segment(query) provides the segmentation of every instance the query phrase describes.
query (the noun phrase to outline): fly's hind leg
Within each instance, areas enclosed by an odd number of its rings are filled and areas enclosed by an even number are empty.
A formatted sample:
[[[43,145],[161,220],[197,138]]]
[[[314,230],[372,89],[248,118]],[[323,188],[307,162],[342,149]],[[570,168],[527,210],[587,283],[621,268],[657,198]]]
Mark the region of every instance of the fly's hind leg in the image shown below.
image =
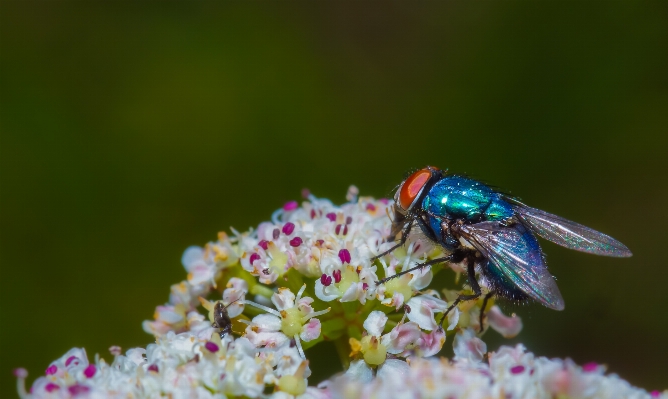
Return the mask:
[[[446,310],[443,314],[439,323],[439,329],[442,330],[443,323],[450,311],[456,307],[459,303],[463,301],[474,300],[478,298],[482,295],[481,289],[476,279],[475,274],[475,258],[470,254],[467,258],[467,271],[469,282],[474,293],[467,295],[459,295],[455,300]]]
[[[482,306],[480,312],[480,317],[479,321],[480,325],[480,333],[482,333],[484,328],[483,325],[483,320],[487,304],[489,299],[494,295],[494,291],[490,291],[485,295]]]

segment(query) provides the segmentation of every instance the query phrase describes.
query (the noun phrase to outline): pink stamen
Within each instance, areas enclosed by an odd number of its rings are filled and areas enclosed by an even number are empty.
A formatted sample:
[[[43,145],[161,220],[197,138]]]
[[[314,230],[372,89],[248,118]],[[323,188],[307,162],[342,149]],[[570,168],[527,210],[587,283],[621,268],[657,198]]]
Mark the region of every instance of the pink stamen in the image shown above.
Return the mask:
[[[280,236],[280,230],[277,228],[275,228],[272,233],[272,236],[274,240],[277,240]]]
[[[339,283],[341,281],[342,277],[342,275],[341,270],[335,270],[333,273],[333,275],[335,283]]]
[[[158,373],[159,372],[159,368],[157,364],[152,364],[148,366],[147,370],[149,371]]]
[[[52,382],[50,382],[46,384],[45,389],[48,392],[52,392],[61,388],[56,384]]]
[[[342,225],[341,224],[337,224],[335,228],[335,234],[338,235],[341,233],[341,229]]]
[[[659,390],[655,390],[650,393],[650,394],[652,398],[659,398],[661,396],[661,392],[657,391]]]
[[[332,277],[325,274],[322,274],[321,278],[320,279],[321,283],[325,286],[330,286],[332,282]]]
[[[369,286],[367,283],[363,283],[362,288],[364,289],[362,290],[367,290]]]
[[[283,206],[283,210],[286,211],[292,211],[298,208],[298,203],[295,201],[291,201],[289,202],[288,202]]]
[[[83,373],[87,378],[91,378],[95,375],[96,371],[96,366],[92,364],[91,364],[87,366]]]
[[[347,235],[348,233],[348,225],[345,225],[343,231],[343,235]]]
[[[585,364],[581,367],[583,367],[583,371],[588,372],[592,372],[597,370],[598,368],[598,364],[594,362],[590,362]]]
[[[346,219],[346,224],[351,224],[352,222],[352,217],[350,216],[349,215]]]
[[[346,249],[341,249],[338,254],[339,257],[342,263],[350,263],[351,259],[351,255],[349,251]]]
[[[525,368],[523,365],[518,365],[511,368],[510,371],[513,374],[519,374],[524,372]]]
[[[293,232],[295,228],[295,227],[294,223],[290,222],[289,222],[285,224],[282,229],[282,232],[287,235],[291,235]]]
[[[310,215],[311,219],[315,219],[316,215],[316,212],[313,208],[310,212]]]
[[[300,237],[295,237],[288,243],[293,247],[297,247],[301,245],[303,241]]]
[[[268,241],[264,240],[261,240],[258,244],[262,249],[266,251],[268,248]]]
[[[371,211],[371,212],[376,211],[376,206],[370,203],[369,202],[366,206],[366,210]]]
[[[16,378],[25,379],[28,375],[28,373],[26,369],[24,368],[17,368],[13,370],[13,374]]]
[[[213,353],[217,352],[219,350],[219,346],[215,343],[210,341],[207,341],[205,344],[205,348],[209,351]]]
[[[249,262],[252,265],[255,261],[260,259],[260,255],[256,253],[254,253],[250,255]]]
[[[378,200],[385,205],[388,205],[389,204],[389,200],[385,198],[382,198]]]
[[[54,364],[48,367],[45,372],[46,375],[51,375],[56,374],[58,369],[56,365]]]
[[[334,213],[327,213],[326,216],[330,221],[334,222],[336,219],[336,214]]]
[[[321,239],[317,240],[316,241],[316,245],[320,247],[324,244],[325,241]]]
[[[73,362],[79,359],[75,356],[71,356],[66,360],[65,365],[66,367],[70,365]],[[78,365],[78,362],[74,364],[77,365]]]

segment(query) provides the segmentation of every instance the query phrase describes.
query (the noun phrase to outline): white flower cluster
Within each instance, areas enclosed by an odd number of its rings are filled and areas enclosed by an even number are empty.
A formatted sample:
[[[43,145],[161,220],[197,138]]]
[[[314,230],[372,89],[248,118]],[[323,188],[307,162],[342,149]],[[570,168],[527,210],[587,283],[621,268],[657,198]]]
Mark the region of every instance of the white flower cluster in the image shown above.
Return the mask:
[[[453,363],[443,358],[418,358],[411,360],[410,365],[396,361],[379,368],[375,376],[372,371],[359,362],[353,364],[345,374],[320,384],[331,398],[432,398],[485,399],[492,398],[533,399],[572,398],[603,399],[639,399],[668,398],[668,391],[651,393],[634,387],[616,375],[605,375],[605,366],[593,363],[578,366],[570,360],[552,359],[538,357],[526,351],[522,344],[515,347],[502,346],[497,352],[486,352],[486,345],[469,330],[465,330],[455,336],[455,357]]]
[[[473,331],[484,333],[489,327],[506,337],[516,336],[523,326],[518,316],[506,317],[491,299],[481,319],[483,300],[463,302],[450,311],[440,329],[438,321],[462,290],[427,290],[435,273],[428,266],[378,285],[377,281],[443,255],[441,248],[415,234],[403,246],[375,261],[371,259],[393,245],[385,241],[392,227],[387,214],[392,202],[357,196],[356,188],[350,188],[346,205],[338,206],[310,195],[301,205],[291,201],[274,213],[271,222],[261,223],[256,230],[230,235],[220,233],[217,241],[185,250],[182,261],[187,273],[186,280],[172,286],[168,304],[157,306],[153,320],[143,322],[144,330],[156,336],[156,343],[121,354],[120,348],[112,347],[113,360],[110,365],[98,356],[90,364],[84,349],[73,349],[50,365],[27,393],[23,387],[27,373],[18,368],[19,393],[22,398],[283,398],[361,398],[365,397],[478,398],[606,397],[605,392],[628,394],[620,397],[644,398],[651,394],[631,387],[615,376],[605,376],[601,365],[578,367],[571,362],[537,358],[520,348],[503,348],[483,362],[486,347]],[[321,383],[318,388],[308,386],[309,366],[305,350],[323,340],[336,342],[342,364],[350,364],[343,375]],[[455,361],[422,359],[438,354],[449,336],[455,336]],[[450,265],[459,280],[461,265]]]
[[[37,378],[28,394],[19,384],[19,392],[23,398],[209,398],[247,397],[251,398],[266,397],[278,399],[297,398],[304,399],[325,397],[322,390],[307,386],[306,378],[311,374],[307,361],[303,359],[295,347],[283,346],[280,351],[258,352],[255,347],[248,339],[227,337],[205,341],[190,333],[176,334],[169,332],[145,349],[139,348],[128,350],[125,356],[120,354],[120,348],[112,347],[113,361],[110,365],[96,355],[95,363],[89,363],[85,350],[74,348],[47,367],[46,376]],[[266,385],[276,385],[282,389],[271,395],[263,395]],[[21,383],[26,374],[19,375]]]

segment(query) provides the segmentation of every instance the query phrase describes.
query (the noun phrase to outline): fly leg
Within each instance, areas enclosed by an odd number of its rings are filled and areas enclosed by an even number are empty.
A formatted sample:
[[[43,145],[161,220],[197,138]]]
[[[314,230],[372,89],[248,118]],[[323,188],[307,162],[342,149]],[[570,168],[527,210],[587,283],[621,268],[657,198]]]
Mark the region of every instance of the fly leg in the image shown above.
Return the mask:
[[[475,274],[475,262],[473,256],[467,256],[467,272],[470,285],[474,292],[474,294],[464,295],[459,295],[455,300],[446,310],[443,314],[439,323],[439,329],[442,330],[443,323],[450,311],[455,307],[462,301],[474,300],[478,298],[482,295],[481,289],[476,279]]]
[[[402,236],[398,244],[397,244],[393,246],[389,249],[385,251],[380,254],[373,257],[371,259],[372,262],[392,252],[396,249],[404,245],[407,239],[412,227],[413,222],[410,222],[404,229],[402,232]]]
[[[489,299],[494,295],[494,291],[490,291],[485,295],[482,306],[480,312],[480,320],[479,318],[480,326],[480,333],[484,332],[483,331],[483,319],[485,312],[486,307]]]
[[[376,286],[382,284],[390,280],[401,276],[416,270],[424,268],[424,267],[440,263],[448,262],[452,260],[454,256],[450,255],[445,257],[433,259],[424,263],[419,264],[411,268],[380,280],[376,282]]]

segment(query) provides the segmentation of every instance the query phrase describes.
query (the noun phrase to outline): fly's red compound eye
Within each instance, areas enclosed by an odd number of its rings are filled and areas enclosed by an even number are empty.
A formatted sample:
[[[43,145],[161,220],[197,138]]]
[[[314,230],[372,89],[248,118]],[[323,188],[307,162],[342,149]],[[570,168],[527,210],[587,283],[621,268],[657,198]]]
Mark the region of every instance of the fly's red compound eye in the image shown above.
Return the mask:
[[[400,189],[398,197],[398,202],[401,208],[406,211],[409,209],[424,187],[431,177],[432,172],[429,168],[425,168],[414,173],[405,180]]]

